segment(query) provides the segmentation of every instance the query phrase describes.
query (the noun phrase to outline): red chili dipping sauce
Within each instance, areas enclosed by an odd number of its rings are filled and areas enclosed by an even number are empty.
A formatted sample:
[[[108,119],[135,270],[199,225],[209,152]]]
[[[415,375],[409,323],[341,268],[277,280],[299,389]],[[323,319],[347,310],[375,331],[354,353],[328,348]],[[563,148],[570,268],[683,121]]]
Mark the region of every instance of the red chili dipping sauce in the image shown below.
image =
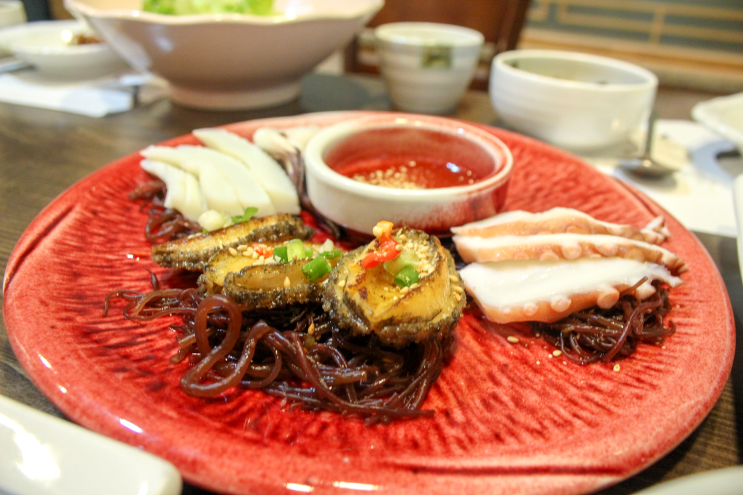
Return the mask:
[[[324,160],[331,169],[345,176],[361,182],[379,186],[404,189],[444,188],[469,185],[493,175],[496,170],[496,162],[494,157],[474,141],[455,134],[420,128],[392,127],[363,131],[347,137],[335,144],[325,153]]]

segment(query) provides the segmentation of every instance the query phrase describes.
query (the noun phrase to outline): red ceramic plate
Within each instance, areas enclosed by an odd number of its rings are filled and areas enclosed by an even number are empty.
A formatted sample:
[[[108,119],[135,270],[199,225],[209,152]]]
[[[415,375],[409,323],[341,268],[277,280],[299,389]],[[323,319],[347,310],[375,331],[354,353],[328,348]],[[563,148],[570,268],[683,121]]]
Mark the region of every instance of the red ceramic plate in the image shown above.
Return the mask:
[[[184,283],[182,279],[152,265],[143,233],[145,216],[126,196],[145,177],[136,154],[116,161],[72,187],[42,212],[24,234],[11,256],[5,276],[5,322],[15,353],[35,383],[71,419],[91,429],[152,452],[172,462],[189,482],[217,491],[240,494],[265,494],[286,491],[325,493],[371,491],[391,493],[465,494],[582,494],[622,480],[649,465],[680,443],[707,415],[720,394],[733,362],[734,336],[732,313],[721,277],[699,241],[670,216],[667,222],[673,237],[665,246],[682,256],[690,268],[681,287],[672,291],[673,319],[678,329],[662,348],[644,345],[615,372],[612,365],[581,366],[554,356],[544,342],[523,335],[517,345],[505,340],[515,330],[481,321],[476,314],[467,314],[458,325],[455,355],[434,386],[424,407],[436,410],[435,417],[366,427],[362,421],[331,414],[282,409],[279,401],[258,391],[232,391],[226,399],[206,400],[186,396],[177,384],[187,365],[170,363],[177,345],[165,319],[142,325],[123,320],[117,310],[103,318],[102,301],[114,288],[149,289],[149,269],[158,273],[164,286]],[[556,206],[577,208],[604,220],[643,226],[663,210],[644,197],[596,171],[573,156],[521,136],[497,129],[488,129],[512,148],[515,164],[507,207],[538,212]],[[361,113],[332,113],[233,124],[230,128],[249,137],[258,126],[328,125]],[[191,135],[172,140],[167,144],[196,143]]]

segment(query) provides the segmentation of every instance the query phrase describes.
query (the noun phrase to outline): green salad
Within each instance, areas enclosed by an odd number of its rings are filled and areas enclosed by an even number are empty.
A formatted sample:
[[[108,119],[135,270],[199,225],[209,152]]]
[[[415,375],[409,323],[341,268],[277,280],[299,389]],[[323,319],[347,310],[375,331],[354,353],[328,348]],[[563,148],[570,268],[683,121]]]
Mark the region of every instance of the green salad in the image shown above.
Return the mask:
[[[270,15],[274,13],[273,6],[273,0],[144,0],[143,9],[145,11],[169,15],[184,15],[218,13],[234,13],[260,15]]]

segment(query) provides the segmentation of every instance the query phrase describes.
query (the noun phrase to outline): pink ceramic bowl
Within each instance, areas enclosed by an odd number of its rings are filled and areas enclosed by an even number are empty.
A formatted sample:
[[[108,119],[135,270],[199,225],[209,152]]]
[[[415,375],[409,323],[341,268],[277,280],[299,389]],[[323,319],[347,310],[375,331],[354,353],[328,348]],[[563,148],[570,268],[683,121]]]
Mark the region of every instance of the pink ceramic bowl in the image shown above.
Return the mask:
[[[513,165],[512,154],[503,142],[481,128],[452,119],[411,114],[381,114],[344,122],[324,129],[312,138],[305,151],[307,190],[311,202],[320,213],[343,227],[360,234],[370,234],[377,221],[386,220],[436,234],[448,234],[451,227],[492,216],[502,210]]]

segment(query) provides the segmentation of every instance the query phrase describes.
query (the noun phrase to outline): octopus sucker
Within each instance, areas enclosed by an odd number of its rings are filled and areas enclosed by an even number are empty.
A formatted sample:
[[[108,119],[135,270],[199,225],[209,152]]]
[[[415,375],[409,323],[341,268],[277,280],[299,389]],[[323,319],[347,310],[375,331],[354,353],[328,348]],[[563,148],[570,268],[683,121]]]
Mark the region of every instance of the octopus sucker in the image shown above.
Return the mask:
[[[683,273],[687,268],[685,262],[675,254],[657,245],[633,239],[608,235],[560,234],[521,236],[507,235],[496,237],[485,237],[454,235],[453,240],[461,257],[466,263],[532,259],[547,261],[555,257],[571,261],[583,258],[602,257],[617,257],[663,265],[674,274]]]
[[[578,210],[557,207],[541,213],[532,213],[524,211],[513,211],[504,213],[482,220],[451,229],[454,234],[465,236],[474,236],[487,237],[511,235],[520,236],[542,235],[563,233],[584,234],[598,234],[615,236],[642,241],[653,244],[659,244],[666,240],[670,235],[662,216],[653,219],[645,228],[639,229],[630,225],[615,224],[598,220]]]
[[[288,214],[277,214],[260,218],[256,218],[221,229],[206,233],[194,235],[186,238],[174,240],[162,244],[152,245],[151,252],[153,261],[164,267],[179,268],[198,271],[204,269],[208,260],[218,252],[245,244],[268,241],[297,238],[305,240],[311,238],[314,234],[314,230],[304,224],[299,216]]]
[[[645,299],[654,293],[655,289],[650,282],[658,280],[672,287],[680,285],[683,280],[671,274],[665,266],[621,258],[584,258],[570,262],[538,260],[472,263],[459,271],[468,292],[476,301],[487,318],[498,323],[526,321],[555,322],[572,313],[597,305],[605,306],[637,285],[632,294],[639,299]],[[637,286],[643,280],[647,281]]]
[[[401,288],[396,287],[388,270],[381,264],[371,268],[364,268],[365,262],[371,254],[383,251],[379,235],[372,243],[345,254],[331,274],[324,292],[324,307],[333,321],[357,335],[376,334],[383,344],[399,347],[415,342],[421,342],[430,338],[443,339],[449,335],[456,325],[462,313],[466,300],[463,283],[456,269],[451,253],[443,247],[437,238],[421,231],[404,228],[391,232],[391,237],[400,241],[402,257],[406,251],[416,253],[420,279],[414,284]]]

